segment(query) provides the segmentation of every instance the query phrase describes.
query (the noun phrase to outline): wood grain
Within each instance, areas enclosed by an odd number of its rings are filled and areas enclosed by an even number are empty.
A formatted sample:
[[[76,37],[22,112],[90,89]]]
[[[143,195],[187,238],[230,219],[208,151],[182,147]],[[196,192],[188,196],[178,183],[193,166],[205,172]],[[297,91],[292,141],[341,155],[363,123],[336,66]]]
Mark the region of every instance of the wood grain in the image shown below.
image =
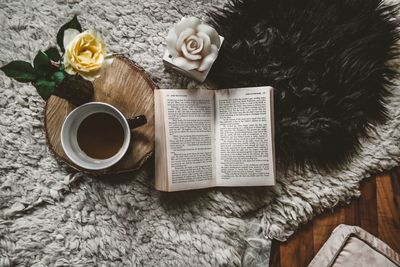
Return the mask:
[[[272,267],[281,267],[280,260],[281,256],[280,255],[280,243],[275,241],[273,241],[271,246],[271,250],[269,266]]]
[[[359,226],[373,235],[378,236],[378,232],[377,203],[377,190],[376,181],[381,178],[379,176],[375,178],[368,178],[361,184],[360,189],[362,194],[359,200],[359,208],[360,224]]]
[[[312,255],[316,254],[329,237],[331,233],[335,228],[338,225],[345,222],[345,209],[336,208],[332,211],[328,211],[320,216],[316,217],[313,221],[313,228],[312,230],[314,238],[313,239],[313,246],[314,250]],[[311,256],[310,262],[312,258]]]
[[[99,78],[94,81],[94,96],[93,101],[109,103],[117,108],[128,118],[144,114],[148,120],[147,124],[133,130],[130,146],[127,152],[120,162],[113,166],[107,169],[98,171],[90,171],[79,167],[69,160],[62,148],[60,138],[61,128],[66,116],[76,107],[63,99],[53,96],[47,101],[45,109],[45,127],[47,142],[51,151],[54,153],[57,158],[76,170],[82,171],[94,175],[100,175],[120,173],[136,170],[151,156],[154,150],[154,106],[153,91],[157,87],[148,76],[143,69],[130,60],[121,55],[117,55],[112,63]]]
[[[289,242],[285,242],[281,244],[280,249],[280,256],[281,254],[280,263],[280,267],[294,267],[293,262],[295,262],[300,266],[307,265],[312,259],[313,255],[313,230],[312,232],[313,227],[312,223],[307,223],[302,230],[297,233],[297,235],[292,238]]]
[[[352,225],[360,225],[360,203],[359,198],[353,198],[350,204],[343,207],[345,215],[345,223]]]
[[[391,247],[396,251],[400,251],[400,211],[396,205],[395,200],[394,187],[395,183],[392,183],[393,177],[387,176],[382,176],[377,179],[377,190],[378,224],[379,225],[378,232],[378,236],[382,239]],[[395,179],[397,182],[399,180]]]
[[[337,207],[331,211],[326,211],[298,230],[288,241],[284,242],[273,241],[271,252],[270,266],[296,266],[300,267],[307,266],[312,259],[329,237],[334,228],[342,223],[350,225],[357,225],[378,237],[396,251],[400,253],[400,168],[397,168],[388,173],[369,178],[363,181],[360,186],[361,195],[360,198],[353,198],[350,204]]]

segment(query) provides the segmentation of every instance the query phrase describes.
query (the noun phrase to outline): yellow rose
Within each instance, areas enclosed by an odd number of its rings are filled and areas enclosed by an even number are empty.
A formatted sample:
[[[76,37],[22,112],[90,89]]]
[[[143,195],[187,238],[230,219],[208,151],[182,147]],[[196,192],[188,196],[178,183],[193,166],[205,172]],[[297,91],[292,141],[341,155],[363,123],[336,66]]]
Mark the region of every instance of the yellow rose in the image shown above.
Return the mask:
[[[77,74],[81,75],[85,79],[91,81],[100,76],[101,70],[112,63],[112,58],[108,58],[106,47],[98,35],[92,31],[85,31],[81,33],[74,29],[68,29],[64,31],[64,44],[65,50],[64,61],[65,71],[69,74],[73,75]]]

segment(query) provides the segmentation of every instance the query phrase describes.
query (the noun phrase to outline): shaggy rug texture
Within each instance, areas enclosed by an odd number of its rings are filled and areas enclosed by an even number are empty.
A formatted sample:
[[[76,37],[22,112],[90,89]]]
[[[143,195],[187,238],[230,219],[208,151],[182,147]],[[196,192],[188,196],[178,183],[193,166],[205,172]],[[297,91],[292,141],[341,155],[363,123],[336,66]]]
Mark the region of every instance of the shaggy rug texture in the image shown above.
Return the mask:
[[[396,45],[399,38],[399,21],[395,20],[399,5],[382,5],[383,0],[366,1],[362,0],[327,1],[313,0],[302,1],[290,0],[233,0],[223,9],[212,13],[212,23],[220,34],[225,37],[221,52],[211,72],[213,80],[223,88],[230,88],[240,86],[258,86],[268,84],[274,87],[276,150],[279,165],[283,168],[287,166],[302,168],[306,165],[322,168],[334,168],[349,161],[359,147],[359,136],[367,137],[367,127],[384,121],[386,112],[383,97],[388,95],[388,87],[400,72],[387,62],[399,57],[399,50]]]
[[[0,266],[241,266],[265,266],[268,260],[271,237],[284,241],[303,223],[309,220],[316,214],[358,195],[359,182],[371,174],[394,167],[400,163],[400,94],[394,85],[386,104],[388,121],[369,130],[370,139],[361,141],[359,154],[339,170],[320,172],[308,168],[302,175],[291,171],[278,175],[278,183],[274,188],[216,189],[164,194],[154,190],[153,160],[148,162],[139,172],[101,180],[93,179],[78,173],[70,173],[54,159],[47,149],[43,128],[43,102],[32,86],[15,82],[0,73]],[[161,63],[165,47],[164,39],[169,28],[183,16],[193,15],[205,18],[205,11],[224,4],[223,0],[176,1],[164,0],[130,1],[121,0],[115,1],[43,1],[1,0],[0,5],[0,65],[16,59],[32,60],[38,50],[54,45],[57,29],[77,13],[85,29],[94,28],[101,33],[112,52],[124,54],[144,67],[160,88],[186,88],[213,87],[209,84],[200,85],[165,69]]]

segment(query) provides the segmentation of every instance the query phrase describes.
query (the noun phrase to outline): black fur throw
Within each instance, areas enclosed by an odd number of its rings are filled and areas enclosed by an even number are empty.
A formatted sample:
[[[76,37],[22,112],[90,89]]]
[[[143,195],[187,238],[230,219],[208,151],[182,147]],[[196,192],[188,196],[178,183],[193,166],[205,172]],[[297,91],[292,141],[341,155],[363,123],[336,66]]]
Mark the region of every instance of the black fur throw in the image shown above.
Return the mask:
[[[367,135],[367,129],[376,123],[384,121],[385,117],[384,96],[389,95],[389,87],[399,71],[387,64],[390,60],[398,58],[399,54],[396,44],[400,37],[396,28],[399,24],[396,15],[399,6],[387,6],[380,0],[233,0],[222,9],[210,12],[210,22],[225,39],[217,60],[210,73],[211,81],[221,88],[268,85],[274,86],[275,116],[275,139],[278,164],[282,167],[293,167],[299,170],[306,166],[323,169],[334,169],[347,162],[359,146],[359,138]]]

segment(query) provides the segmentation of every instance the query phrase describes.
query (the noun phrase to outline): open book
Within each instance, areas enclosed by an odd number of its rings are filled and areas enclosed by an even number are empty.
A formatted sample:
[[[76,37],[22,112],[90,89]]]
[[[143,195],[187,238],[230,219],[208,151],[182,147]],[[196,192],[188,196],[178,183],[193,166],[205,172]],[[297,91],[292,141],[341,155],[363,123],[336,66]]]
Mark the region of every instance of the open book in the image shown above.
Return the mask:
[[[266,186],[275,184],[274,134],[273,129],[273,93],[271,87],[257,87],[253,88],[246,88],[215,90],[201,90],[167,89],[155,90],[155,163],[155,188],[162,191],[176,191],[221,186]]]

